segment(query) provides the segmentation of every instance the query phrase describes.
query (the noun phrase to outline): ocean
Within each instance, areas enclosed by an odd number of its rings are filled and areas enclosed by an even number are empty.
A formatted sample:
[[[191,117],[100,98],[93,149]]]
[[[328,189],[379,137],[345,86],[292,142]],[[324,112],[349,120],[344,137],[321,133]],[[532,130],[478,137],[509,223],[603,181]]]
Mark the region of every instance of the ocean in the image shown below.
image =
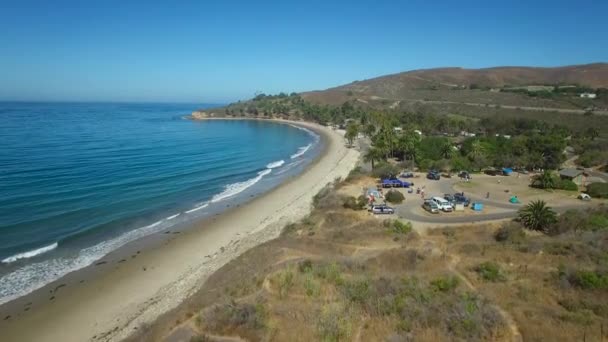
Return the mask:
[[[216,214],[268,191],[305,169],[322,149],[319,136],[309,130],[291,125],[263,121],[235,120],[192,121],[183,118],[194,110],[211,106],[202,104],[37,103],[22,103],[0,102],[0,304],[30,292],[70,272],[86,267],[110,252],[134,240]]]

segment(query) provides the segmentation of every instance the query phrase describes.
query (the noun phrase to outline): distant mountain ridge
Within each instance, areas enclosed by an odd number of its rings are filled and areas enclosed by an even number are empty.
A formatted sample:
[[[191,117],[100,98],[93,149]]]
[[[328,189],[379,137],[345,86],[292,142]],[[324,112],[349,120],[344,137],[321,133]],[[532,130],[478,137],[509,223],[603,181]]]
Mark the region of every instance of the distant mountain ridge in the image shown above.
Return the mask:
[[[352,92],[369,96],[376,96],[397,99],[414,90],[433,89],[467,88],[473,87],[498,88],[508,86],[572,84],[594,88],[608,88],[608,63],[592,63],[594,64],[576,65],[557,67],[525,67],[507,66],[478,69],[469,69],[454,67],[415,70],[382,76],[335,87],[320,91],[302,93],[303,97],[313,100],[318,97],[321,102],[324,95],[319,93]]]

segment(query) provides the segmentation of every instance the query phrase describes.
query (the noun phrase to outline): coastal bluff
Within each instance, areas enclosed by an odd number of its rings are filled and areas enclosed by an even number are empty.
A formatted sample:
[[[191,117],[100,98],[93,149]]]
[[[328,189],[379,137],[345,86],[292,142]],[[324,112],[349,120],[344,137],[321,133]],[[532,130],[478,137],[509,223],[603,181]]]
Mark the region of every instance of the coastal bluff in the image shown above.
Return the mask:
[[[215,113],[199,110],[198,110],[191,112],[190,119],[195,120],[202,120],[210,118],[223,117],[225,117],[225,115],[219,115]]]

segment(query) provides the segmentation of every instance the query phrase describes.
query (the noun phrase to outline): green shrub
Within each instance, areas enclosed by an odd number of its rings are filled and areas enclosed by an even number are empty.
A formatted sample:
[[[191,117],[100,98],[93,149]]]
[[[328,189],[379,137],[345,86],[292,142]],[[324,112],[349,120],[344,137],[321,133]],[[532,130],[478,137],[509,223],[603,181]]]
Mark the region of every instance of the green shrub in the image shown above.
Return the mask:
[[[599,271],[578,271],[570,275],[568,279],[571,284],[575,285],[584,289],[608,289],[608,274],[597,272]]]
[[[599,213],[594,213],[588,217],[587,226],[590,229],[594,231],[608,229],[608,218],[605,214]]]
[[[361,210],[365,208],[367,204],[367,198],[362,195],[357,198],[350,196],[346,197],[343,202],[343,207],[348,209],[357,210]]]
[[[334,263],[325,264],[325,265],[318,267],[314,269],[316,276],[327,281],[336,285],[341,285],[343,282],[341,270],[340,265],[334,262]]]
[[[316,327],[321,341],[333,342],[344,341],[348,340],[351,334],[352,326],[350,319],[351,314],[348,309],[342,306],[333,304],[325,306],[319,316],[317,322]]]
[[[476,267],[474,269],[483,280],[493,282],[497,282],[506,280],[506,279],[499,265],[493,262],[484,262]]]
[[[369,281],[365,280],[354,280],[356,281],[351,281],[343,283],[343,290],[344,294],[350,301],[355,302],[362,303],[367,300],[370,294],[370,286]]]
[[[587,149],[580,155],[576,162],[580,165],[587,168],[599,165],[605,164],[608,159],[608,152],[606,151],[591,149]]]
[[[596,198],[608,198],[608,183],[592,183],[587,186],[587,192],[591,197]]]
[[[304,285],[305,291],[307,296],[312,297],[316,297],[319,295],[320,291],[320,285],[317,280],[315,280],[313,275],[308,273],[305,277],[304,281]]]
[[[405,198],[403,194],[400,192],[396,190],[389,190],[385,195],[385,197],[386,201],[392,203],[397,204],[402,203]]]
[[[405,223],[401,221],[397,220],[395,220],[394,222],[393,220],[392,228],[393,232],[397,233],[398,234],[407,234],[411,232],[413,228],[411,222],[407,222]]]
[[[436,291],[441,292],[449,292],[455,290],[458,286],[460,282],[459,278],[455,276],[445,276],[438,278],[430,282],[431,287]]]
[[[573,181],[565,179],[559,181],[559,189],[570,191],[578,191],[578,187]]]
[[[293,285],[293,281],[294,275],[292,271],[288,269],[279,274],[278,280],[279,284],[279,294],[282,299],[289,291]]]
[[[378,163],[372,171],[372,175],[375,177],[380,178],[386,178],[397,175],[399,172],[399,170],[397,166],[384,162],[380,163]]]

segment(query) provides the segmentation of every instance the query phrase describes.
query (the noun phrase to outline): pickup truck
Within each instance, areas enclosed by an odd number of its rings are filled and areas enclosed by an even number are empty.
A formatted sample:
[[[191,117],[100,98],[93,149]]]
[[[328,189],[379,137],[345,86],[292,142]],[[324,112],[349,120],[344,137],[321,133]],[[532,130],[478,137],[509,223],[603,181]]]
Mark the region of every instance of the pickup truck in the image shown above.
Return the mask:
[[[414,184],[409,182],[399,180],[399,179],[394,178],[392,179],[382,179],[381,183],[383,188],[401,187],[408,188]]]

